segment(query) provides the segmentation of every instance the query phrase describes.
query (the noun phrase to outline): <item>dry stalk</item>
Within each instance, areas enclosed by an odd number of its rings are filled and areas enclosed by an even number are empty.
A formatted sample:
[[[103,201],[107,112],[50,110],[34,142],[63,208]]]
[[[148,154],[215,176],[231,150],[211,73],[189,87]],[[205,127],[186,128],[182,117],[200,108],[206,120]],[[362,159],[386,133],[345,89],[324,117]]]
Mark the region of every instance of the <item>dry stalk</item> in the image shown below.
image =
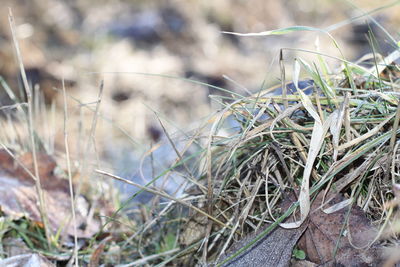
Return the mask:
[[[66,158],[67,167],[67,171],[69,184],[71,208],[72,214],[72,218],[74,233],[74,250],[75,266],[79,266],[78,255],[78,249],[79,251],[77,236],[77,223],[76,219],[74,195],[72,177],[70,158],[69,150],[68,133],[67,124],[68,126],[68,110],[67,106],[66,93],[64,79],[62,81],[63,94],[64,106],[64,138]]]
[[[52,234],[49,225],[46,208],[45,201],[40,179],[36,151],[36,145],[34,133],[33,110],[33,105],[32,92],[28,82],[18,42],[15,29],[15,24],[14,19],[11,8],[9,10],[9,22],[11,30],[15,51],[24,87],[27,98],[28,108],[28,125],[30,138],[30,142],[33,160],[34,174],[36,178],[35,183],[39,201],[39,207],[41,218],[43,222],[44,228],[46,234],[47,244],[50,249],[51,245],[51,240]]]

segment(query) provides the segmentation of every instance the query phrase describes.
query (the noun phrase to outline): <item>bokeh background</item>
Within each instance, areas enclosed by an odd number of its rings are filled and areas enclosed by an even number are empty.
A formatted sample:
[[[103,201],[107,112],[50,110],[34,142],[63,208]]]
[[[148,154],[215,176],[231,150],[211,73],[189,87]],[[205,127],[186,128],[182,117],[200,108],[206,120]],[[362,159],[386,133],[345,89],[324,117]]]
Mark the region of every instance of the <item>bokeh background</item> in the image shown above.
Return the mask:
[[[25,67],[31,84],[43,98],[50,113],[49,118],[37,117],[36,124],[42,126],[45,119],[47,127],[42,127],[43,135],[49,138],[47,150],[57,157],[63,158],[63,125],[61,83],[64,78],[68,96],[69,126],[72,154],[78,165],[85,153],[94,155],[90,161],[92,165],[106,166],[124,177],[146,180],[167,167],[175,160],[176,154],[170,145],[160,124],[159,118],[179,149],[186,138],[208,120],[211,114],[222,106],[210,94],[229,97],[229,93],[217,89],[211,86],[221,87],[245,96],[249,94],[280,83],[279,52],[281,48],[293,48],[284,52],[284,61],[288,78],[292,67],[292,60],[296,55],[312,62],[314,55],[300,50],[310,50],[333,56],[341,56],[338,50],[326,35],[313,32],[298,32],[287,35],[263,37],[239,37],[222,33],[226,31],[243,33],[264,31],[298,25],[328,29],[337,41],[346,59],[354,61],[372,50],[367,37],[371,29],[379,45],[379,52],[386,56],[396,46],[385,33],[371,21],[371,17],[382,25],[395,39],[399,40],[400,12],[399,1],[376,1],[290,0],[278,1],[274,0],[160,1],[52,0],[2,0],[0,8],[0,74],[11,88],[18,93],[21,87],[8,20],[9,7],[13,12]],[[103,79],[104,86],[93,146],[84,145],[85,139],[89,136],[95,103],[98,99],[100,83]],[[155,143],[161,143],[160,147],[154,150],[152,162],[142,159],[143,154]],[[3,106],[12,102],[1,88],[0,102]],[[329,61],[333,70],[341,62]],[[370,17],[361,15],[373,11]],[[142,160],[142,174],[139,167]]]

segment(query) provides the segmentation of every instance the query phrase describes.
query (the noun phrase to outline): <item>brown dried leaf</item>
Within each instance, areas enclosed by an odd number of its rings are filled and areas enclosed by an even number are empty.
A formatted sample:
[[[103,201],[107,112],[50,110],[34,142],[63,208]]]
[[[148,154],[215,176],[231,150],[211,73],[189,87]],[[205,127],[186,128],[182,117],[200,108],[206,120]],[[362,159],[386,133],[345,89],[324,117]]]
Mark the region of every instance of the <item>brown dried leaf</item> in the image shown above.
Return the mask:
[[[50,156],[44,153],[38,153],[37,158],[39,174],[42,186],[45,189],[50,189],[48,190],[56,189],[62,191],[69,192],[68,185],[68,181],[59,178],[54,176],[53,171],[56,166],[55,160]],[[17,178],[19,182],[28,185],[34,185],[35,182],[28,172],[4,150],[0,150],[0,172],[8,175],[9,176]],[[24,165],[31,173],[34,173],[33,158],[32,153],[26,153],[22,154],[17,160]]]
[[[6,151],[0,149],[0,208],[5,215],[14,218],[18,218],[25,216],[34,221],[40,222],[41,218],[38,203],[37,193],[34,180]],[[70,235],[74,233],[71,221],[72,216],[71,211],[68,181],[60,178],[54,175],[53,171],[56,165],[55,161],[49,156],[45,154],[38,154],[37,158],[41,183],[42,185],[48,219],[51,227],[54,232],[60,229],[63,236]],[[88,214],[88,204],[84,198],[78,198],[79,209],[76,209],[76,214],[78,229],[77,237],[90,237],[99,230],[99,222],[93,220],[88,226],[86,222]],[[17,159],[32,171],[33,167],[32,155],[29,152]]]
[[[335,264],[341,264],[345,266],[376,266],[381,262],[379,248],[375,246],[368,249],[357,249],[355,246],[359,248],[368,246],[376,236],[377,232],[360,208],[356,207],[352,207],[349,217],[348,227],[345,226],[344,234],[340,238],[340,235],[348,213],[348,207],[330,214],[324,213],[320,208],[324,194],[320,193],[312,205],[312,212],[309,217],[308,228],[304,235],[299,242],[299,248],[305,251],[308,258],[312,261],[318,264],[322,264],[325,266],[332,266]],[[335,204],[344,200],[344,197],[337,197],[329,204]],[[339,242],[336,257],[334,253],[338,241]]]

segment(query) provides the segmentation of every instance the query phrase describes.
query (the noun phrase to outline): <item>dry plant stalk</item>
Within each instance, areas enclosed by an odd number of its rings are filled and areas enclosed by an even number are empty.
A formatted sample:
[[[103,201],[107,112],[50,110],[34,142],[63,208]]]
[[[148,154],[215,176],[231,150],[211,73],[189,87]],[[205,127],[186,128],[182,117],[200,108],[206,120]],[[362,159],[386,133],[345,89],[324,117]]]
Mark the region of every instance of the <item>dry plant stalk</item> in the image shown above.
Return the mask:
[[[35,138],[34,133],[33,110],[33,106],[32,91],[28,83],[28,82],[23,63],[22,56],[20,51],[15,29],[15,24],[14,19],[11,8],[9,10],[9,22],[12,34],[13,41],[16,55],[25,91],[27,97],[28,109],[28,124],[30,139],[31,149],[33,157],[33,163],[37,194],[38,194],[40,212],[43,223],[47,241],[49,247],[51,247],[51,238],[52,236],[47,216],[45,201],[40,179],[38,165],[37,161],[36,146]]]
[[[74,252],[73,250],[74,258],[74,262],[75,266],[79,266],[78,252],[79,248],[78,246],[77,229],[77,225],[75,209],[75,201],[73,186],[71,166],[70,159],[69,149],[68,134],[68,128],[67,130],[68,122],[68,111],[66,93],[64,78],[62,81],[63,96],[64,104],[64,138],[66,158],[67,167],[67,171],[69,184],[70,196],[72,216],[72,220],[74,231]]]

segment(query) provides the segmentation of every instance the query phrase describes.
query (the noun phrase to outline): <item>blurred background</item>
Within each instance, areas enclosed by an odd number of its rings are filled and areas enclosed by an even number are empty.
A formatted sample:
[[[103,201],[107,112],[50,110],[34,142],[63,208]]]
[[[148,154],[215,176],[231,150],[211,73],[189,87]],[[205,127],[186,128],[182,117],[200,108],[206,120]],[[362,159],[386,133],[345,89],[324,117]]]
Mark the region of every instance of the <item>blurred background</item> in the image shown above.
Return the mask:
[[[327,36],[313,32],[299,32],[286,35],[262,37],[241,37],[221,33],[225,31],[245,33],[258,32],[298,25],[304,25],[329,30],[338,43],[346,59],[353,61],[372,51],[367,37],[369,29],[373,32],[379,45],[379,53],[386,55],[395,49],[395,43],[367,16],[361,16],[367,12],[395,39],[399,40],[400,12],[400,1],[393,1],[273,0],[235,0],[201,1],[191,0],[147,1],[13,0],[2,0],[0,11],[0,74],[11,88],[23,98],[8,19],[8,7],[12,9],[16,23],[16,31],[29,81],[49,110],[48,118],[37,116],[36,123],[42,126],[44,119],[46,127],[41,127],[44,135],[48,136],[47,149],[49,153],[62,158],[63,150],[62,79],[68,92],[69,126],[72,154],[78,165],[85,153],[93,154],[90,165],[111,168],[115,173],[131,179],[147,180],[171,165],[177,156],[166,137],[166,131],[179,149],[184,148],[185,140],[210,118],[210,114],[218,110],[222,105],[209,95],[230,96],[228,92],[215,88],[220,87],[244,96],[280,83],[279,52],[281,48],[293,48],[284,52],[284,61],[288,78],[292,67],[291,59],[296,56],[313,61],[314,55],[300,50],[319,51],[324,54],[340,57],[340,53]],[[91,141],[85,141],[91,134],[90,130],[102,79],[104,83],[95,136]],[[12,102],[2,88],[0,92],[0,104],[6,105]],[[155,144],[161,144],[153,152],[142,156]],[[330,61],[333,70],[340,62]],[[83,144],[93,142],[92,146]],[[165,128],[164,132],[159,119]]]

